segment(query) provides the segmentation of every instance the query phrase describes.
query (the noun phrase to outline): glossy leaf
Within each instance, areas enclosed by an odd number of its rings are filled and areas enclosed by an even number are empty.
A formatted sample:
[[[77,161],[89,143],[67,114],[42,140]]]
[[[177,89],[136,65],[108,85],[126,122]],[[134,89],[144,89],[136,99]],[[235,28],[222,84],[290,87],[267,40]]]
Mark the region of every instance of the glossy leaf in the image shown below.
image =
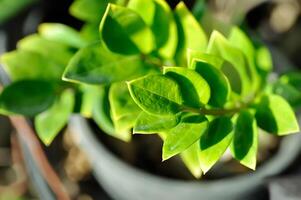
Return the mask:
[[[187,7],[185,5],[182,1],[177,6],[175,10],[175,14],[176,22],[177,22],[179,43],[177,49],[176,57],[179,65],[184,66],[186,63],[186,50],[189,49],[204,51],[206,50],[207,42],[207,37],[204,32],[199,23],[194,17]]]
[[[178,64],[182,66],[186,64],[186,51],[187,49],[191,49],[201,51],[205,51],[207,44],[207,37],[204,32],[199,23],[190,12],[183,2],[180,2],[177,6],[175,12],[175,16],[177,24],[178,29],[178,33],[179,43],[177,48],[176,57]]]
[[[129,0],[127,6],[129,8],[132,10],[133,10],[138,13],[147,25],[149,26],[153,23],[154,19],[155,11],[156,13],[155,1],[153,0],[146,1],[142,0]]]
[[[101,92],[99,86],[83,84],[79,86],[79,91],[81,92],[80,109],[79,111],[82,116],[86,118],[91,118],[93,114],[94,106],[94,105],[98,99],[99,93]]]
[[[233,91],[239,94],[245,95],[249,95],[251,90],[249,71],[245,60],[244,55],[241,51],[230,43],[223,35],[216,31],[212,32],[207,49],[207,53],[222,57],[227,62],[222,66],[221,70],[225,73],[229,80]]]
[[[35,53],[40,54],[44,57],[54,61],[62,66],[62,68],[66,66],[68,63],[73,54],[70,50],[66,45],[43,38],[40,36],[36,34],[34,34],[26,37],[18,42],[18,49],[20,49],[26,51],[34,52]]]
[[[111,116],[110,109],[111,111],[109,100],[109,87],[105,86],[103,86],[99,88],[99,91],[96,99],[93,105],[92,116],[95,121],[97,124],[104,132],[113,136],[115,136],[117,135],[115,131],[113,122]]]
[[[128,90],[127,86],[125,82],[119,82],[112,84],[112,85],[109,92],[109,98],[111,110],[111,114],[115,129],[116,132],[123,140],[128,141],[131,137],[131,130],[135,123],[137,118],[141,112],[141,110],[136,104],[131,97]]]
[[[169,78],[162,75],[150,75],[128,82],[129,89],[132,97],[139,107],[150,114],[165,115],[172,115],[178,113],[180,110],[180,106],[183,102],[179,86],[176,82]]]
[[[130,55],[131,54],[137,54],[142,53],[147,54],[154,50],[155,47],[153,34],[151,30],[145,23],[141,17],[134,11],[128,8],[112,4],[109,4],[100,24],[100,31],[101,37],[105,43],[108,48],[112,51],[117,53]]]
[[[187,149],[188,148],[200,138],[206,131],[208,127],[208,123],[207,119],[203,116],[195,114],[185,114],[182,118],[180,123],[175,127],[166,132],[167,136],[165,140],[164,139],[163,150],[163,160],[166,160],[170,158]]]
[[[134,10],[142,17],[145,22],[151,29],[155,37],[156,45],[156,49],[164,48],[160,50],[160,51],[163,56],[170,58],[174,55],[176,48],[177,42],[177,38],[176,25],[173,16],[172,12],[168,4],[163,0],[151,0],[147,1],[143,0],[129,0],[128,7]]]
[[[142,59],[139,55],[129,56],[125,56],[113,53],[103,47],[101,43],[94,43],[78,51],[75,55],[70,61],[65,71],[64,75],[64,79],[69,81],[82,82],[92,84],[109,84],[115,82],[133,79],[133,78],[141,76],[149,71],[150,67],[142,61]]]
[[[256,166],[257,153],[258,143],[258,133],[256,121],[254,116],[250,111],[244,110],[239,113],[235,122],[234,135],[232,143],[230,148],[233,156],[236,159],[242,164],[247,167],[251,169],[255,170]]]
[[[219,69],[220,69],[224,61],[220,57],[209,54],[207,54],[201,51],[191,50],[193,49],[189,49],[188,48],[187,53],[188,68],[192,68],[192,67],[194,60],[195,60],[207,63]]]
[[[157,43],[157,48],[160,47],[159,50],[159,54],[164,58],[170,59],[174,58],[174,56],[176,52],[178,41],[178,35],[176,22],[172,11],[167,3],[163,0],[155,0],[156,2],[156,9],[157,11],[155,15],[155,19],[154,19],[156,23],[153,23],[152,27]],[[168,19],[168,33],[165,33],[163,38],[162,35],[161,30],[156,28],[158,26],[162,27],[165,26],[165,21],[161,22],[163,17],[164,18]],[[165,17],[165,13],[167,14]]]
[[[61,80],[61,78],[64,68],[62,65],[58,64],[44,56],[40,54],[34,52],[22,50],[14,51],[5,54],[1,57],[1,61],[4,65],[5,70],[13,81],[28,79],[33,79],[54,80]]]
[[[288,84],[294,87],[299,90],[301,89],[301,73],[298,71],[292,71],[294,72],[289,72],[282,75],[280,78],[281,83]]]
[[[180,119],[179,115],[172,116],[168,116],[152,115],[145,112],[142,112],[137,119],[135,124],[133,132],[136,134],[151,134],[160,132],[165,131],[174,127],[179,123]]]
[[[197,178],[201,178],[202,174],[202,171],[200,165],[200,161],[199,156],[200,146],[199,141],[197,141],[184,151],[180,154],[181,157],[184,163],[189,170],[193,175],[193,176]]]
[[[210,88],[208,84],[204,79],[202,76],[201,76],[196,72],[194,70],[182,67],[164,67],[163,73],[174,80],[179,84],[181,92],[183,99],[183,104],[192,107],[199,108],[208,103],[210,96]]]
[[[65,90],[61,95],[59,99],[47,110],[43,112],[35,117],[35,126],[38,135],[45,145],[50,145],[53,140],[61,130],[66,124],[73,110],[74,106],[74,92],[70,90]]]
[[[288,101],[291,106],[295,108],[301,105],[301,91],[296,88],[293,86],[289,84],[287,84],[280,82],[276,82],[273,86],[273,93],[281,96]]]
[[[280,96],[276,95],[266,95],[262,97],[256,108],[256,118],[258,126],[264,130],[272,134],[280,135],[280,136],[298,132],[299,128],[298,122],[294,113],[288,102]]]
[[[106,0],[75,0],[71,5],[71,6],[69,9],[71,15],[81,20],[86,21],[92,22],[99,23],[99,22],[105,11],[107,4],[111,2],[112,1]]]
[[[231,118],[227,117],[219,117],[209,122],[209,127],[207,132],[201,136],[199,143],[200,150],[199,157],[201,169],[202,169],[204,173],[208,172],[208,171],[220,158],[224,153],[230,144],[232,140],[233,136],[233,125],[231,121]]]
[[[229,81],[221,71],[209,64],[205,62],[203,62],[199,60],[194,60],[194,61],[191,67],[193,69],[198,73],[206,80],[210,87],[211,95],[210,94],[209,104],[214,106],[221,107],[226,103],[230,96],[230,94],[231,90]]]
[[[81,48],[87,45],[86,41],[83,40],[80,35],[79,32],[72,28],[66,25],[58,23],[44,23],[39,26],[39,32],[43,37],[52,41],[59,42],[72,47],[77,48]]]
[[[253,90],[256,91],[258,88],[260,84],[259,78],[260,78],[256,68],[255,61],[255,49],[251,41],[248,37],[242,30],[237,27],[233,27],[235,28],[232,28],[229,38],[229,41],[230,43],[241,51],[242,51],[246,59],[248,64],[246,67],[248,67],[248,70],[251,76]]]
[[[96,42],[100,40],[99,31],[98,32],[99,28],[99,25],[97,24],[92,23],[88,23],[84,25],[83,25],[80,31],[80,34],[82,38],[86,41],[90,43]]]
[[[15,114],[19,114],[27,116],[33,116],[42,112],[49,108],[53,103],[55,99],[54,89],[53,85],[48,82],[39,80],[24,80],[15,82],[4,88],[0,96],[0,110],[10,113]]]

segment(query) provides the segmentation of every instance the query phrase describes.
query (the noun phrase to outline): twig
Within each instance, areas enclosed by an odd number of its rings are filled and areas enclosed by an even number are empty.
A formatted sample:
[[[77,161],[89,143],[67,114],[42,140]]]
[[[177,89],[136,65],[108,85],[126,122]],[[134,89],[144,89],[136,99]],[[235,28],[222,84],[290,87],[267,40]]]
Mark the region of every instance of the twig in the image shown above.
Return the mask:
[[[16,129],[18,134],[23,140],[25,142],[38,165],[42,173],[42,174],[49,186],[53,191],[59,200],[68,200],[70,199],[63,186],[58,176],[49,163],[45,155],[42,147],[38,139],[37,138],[35,133],[24,117],[18,116],[10,116],[9,118]]]

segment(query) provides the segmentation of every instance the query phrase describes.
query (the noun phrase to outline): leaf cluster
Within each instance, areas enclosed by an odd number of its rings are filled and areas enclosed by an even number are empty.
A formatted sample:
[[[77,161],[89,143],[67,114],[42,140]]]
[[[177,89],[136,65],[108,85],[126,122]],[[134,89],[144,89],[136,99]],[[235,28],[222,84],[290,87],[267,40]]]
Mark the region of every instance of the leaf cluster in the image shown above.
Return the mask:
[[[214,30],[209,37],[182,1],[173,11],[164,0],[136,0],[122,1],[76,0],[70,8],[71,14],[86,22],[80,32],[61,24],[42,24],[38,33],[27,37],[19,42],[17,50],[2,56],[2,61],[13,82],[3,90],[0,96],[0,109],[3,114],[19,114],[35,117],[35,126],[43,142],[49,144],[66,123],[71,113],[78,112],[84,116],[92,118],[106,133],[125,141],[129,141],[132,134],[157,134],[163,139],[162,159],[166,160],[178,154],[195,177],[199,177],[206,172],[219,160],[226,150],[230,149],[233,157],[246,167],[255,169],[258,146],[258,130],[261,129],[271,134],[282,136],[300,131],[299,126],[292,108],[301,105],[301,75],[297,72],[285,74],[272,83],[268,81],[272,68],[272,61],[268,49],[262,45],[255,45],[245,33],[237,27],[233,27],[229,35],[225,36]]]

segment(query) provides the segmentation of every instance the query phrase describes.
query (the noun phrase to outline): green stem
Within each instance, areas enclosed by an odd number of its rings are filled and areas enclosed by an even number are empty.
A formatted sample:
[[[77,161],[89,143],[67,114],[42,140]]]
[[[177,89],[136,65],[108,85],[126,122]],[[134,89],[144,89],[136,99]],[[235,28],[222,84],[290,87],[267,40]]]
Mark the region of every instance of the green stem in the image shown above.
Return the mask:
[[[160,68],[161,70],[163,66],[163,61],[162,63],[161,59],[155,57],[151,57],[147,55],[142,54],[142,56],[141,54],[142,60],[146,61],[145,62]]]
[[[234,114],[250,106],[251,102],[247,102],[249,103],[242,104],[239,106],[232,108],[226,108],[228,109],[220,108],[215,108],[211,109],[201,108],[200,109],[189,107],[183,107],[183,111],[185,112],[186,111],[200,114],[205,115],[210,115],[214,116],[227,115]]]
[[[223,109],[208,109],[204,108],[198,109],[189,107],[185,107],[183,110],[183,111],[187,111],[200,114],[204,115],[208,115],[217,116],[222,115],[233,114],[240,111],[243,108],[239,108]]]

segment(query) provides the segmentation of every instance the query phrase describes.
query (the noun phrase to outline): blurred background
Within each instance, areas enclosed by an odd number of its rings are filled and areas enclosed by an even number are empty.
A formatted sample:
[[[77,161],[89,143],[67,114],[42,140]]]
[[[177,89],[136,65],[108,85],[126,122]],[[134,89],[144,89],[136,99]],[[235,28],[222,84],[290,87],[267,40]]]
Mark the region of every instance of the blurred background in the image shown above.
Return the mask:
[[[301,19],[300,15],[301,11],[301,1],[297,0],[209,0],[205,1],[201,0],[183,0],[193,12],[196,17],[200,20],[205,30],[209,33],[215,28],[226,34],[231,25],[238,25],[248,32],[254,40],[260,39],[269,46],[274,56],[275,62],[279,68],[284,65],[289,68],[301,68]],[[27,34],[34,33],[39,23],[44,22],[58,22],[66,24],[78,29],[82,26],[82,22],[74,18],[68,14],[68,9],[73,0],[0,0],[0,54],[15,48],[18,40]],[[100,187],[92,176],[89,163],[84,153],[79,150],[74,143],[66,130],[64,134],[60,134],[53,144],[48,148],[44,148],[50,162],[61,178],[66,188],[72,199],[83,200],[101,199],[108,200],[110,199]],[[0,117],[0,200],[29,199],[38,199],[36,189],[31,184],[28,177],[33,176],[26,172],[24,164],[24,159],[21,148],[14,130],[11,126],[8,119],[4,117]],[[285,173],[294,173],[301,171],[300,160]],[[169,0],[170,5],[173,7],[180,1],[177,0]]]

